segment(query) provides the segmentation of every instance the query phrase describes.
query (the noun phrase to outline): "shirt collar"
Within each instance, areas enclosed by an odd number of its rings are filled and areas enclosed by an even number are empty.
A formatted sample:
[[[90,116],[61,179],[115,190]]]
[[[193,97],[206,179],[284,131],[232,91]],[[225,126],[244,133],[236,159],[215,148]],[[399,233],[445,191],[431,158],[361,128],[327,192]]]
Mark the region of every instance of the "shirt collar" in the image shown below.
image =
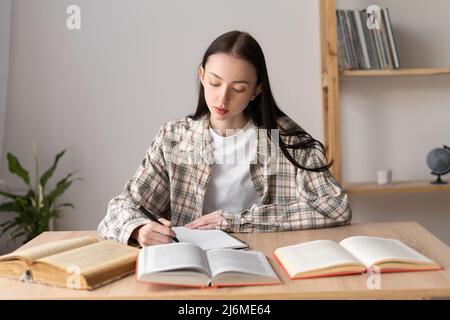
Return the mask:
[[[209,121],[210,115],[208,112],[197,120],[192,120],[191,128],[183,138],[180,144],[180,149],[192,153],[203,162],[207,164],[212,164],[214,160],[212,152],[212,139],[210,131],[209,133],[210,125]],[[270,156],[270,140],[265,129],[257,129],[257,142],[253,147],[257,149],[252,153],[253,157],[250,161],[250,163],[266,163],[266,162]]]

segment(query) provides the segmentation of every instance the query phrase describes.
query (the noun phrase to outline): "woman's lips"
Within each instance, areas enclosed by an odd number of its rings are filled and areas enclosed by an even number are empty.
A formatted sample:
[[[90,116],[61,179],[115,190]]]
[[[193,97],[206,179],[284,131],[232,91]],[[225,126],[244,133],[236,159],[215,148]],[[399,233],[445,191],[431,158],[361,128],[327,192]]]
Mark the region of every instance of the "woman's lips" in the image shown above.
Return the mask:
[[[222,115],[227,113],[229,110],[223,109],[216,107],[214,107],[215,111],[220,114]]]

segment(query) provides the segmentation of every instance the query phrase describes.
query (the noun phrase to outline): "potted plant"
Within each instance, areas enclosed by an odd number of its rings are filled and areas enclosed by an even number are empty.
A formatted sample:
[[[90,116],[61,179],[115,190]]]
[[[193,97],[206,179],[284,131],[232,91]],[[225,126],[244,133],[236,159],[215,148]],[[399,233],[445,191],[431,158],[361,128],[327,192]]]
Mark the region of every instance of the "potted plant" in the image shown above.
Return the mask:
[[[53,165],[49,168],[39,178],[39,163],[36,149],[34,146],[35,174],[35,182],[32,186],[30,179],[29,172],[23,168],[18,159],[12,153],[7,153],[8,167],[10,172],[20,177],[29,189],[23,194],[12,192],[5,181],[0,180],[0,184],[6,186],[0,191],[0,195],[8,201],[0,203],[0,212],[14,212],[16,217],[0,224],[0,237],[8,231],[10,231],[10,240],[15,241],[18,237],[25,236],[25,243],[37,236],[41,233],[49,230],[49,223],[54,219],[60,217],[62,207],[69,207],[75,208],[73,204],[69,203],[56,204],[56,200],[69,188],[74,181],[81,178],[73,178],[74,172],[68,174],[56,184],[52,191],[46,192],[47,182],[52,176],[56,168],[61,157],[65,154],[66,150],[62,151],[56,155]]]

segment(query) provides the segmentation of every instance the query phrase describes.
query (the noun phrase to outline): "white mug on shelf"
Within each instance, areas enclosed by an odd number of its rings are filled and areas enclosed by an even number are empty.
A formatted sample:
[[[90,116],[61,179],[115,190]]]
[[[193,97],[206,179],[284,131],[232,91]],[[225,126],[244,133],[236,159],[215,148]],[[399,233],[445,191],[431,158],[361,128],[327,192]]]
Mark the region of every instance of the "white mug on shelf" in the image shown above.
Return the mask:
[[[378,185],[383,186],[390,185],[392,181],[392,173],[391,169],[384,169],[380,170],[377,170],[376,173],[376,180]]]

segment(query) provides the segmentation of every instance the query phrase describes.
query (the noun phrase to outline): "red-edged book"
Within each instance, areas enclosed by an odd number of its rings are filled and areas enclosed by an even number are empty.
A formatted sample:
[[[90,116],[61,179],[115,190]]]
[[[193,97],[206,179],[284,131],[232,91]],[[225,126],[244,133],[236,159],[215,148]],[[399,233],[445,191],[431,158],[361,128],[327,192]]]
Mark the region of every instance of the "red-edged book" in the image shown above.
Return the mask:
[[[258,251],[246,251],[231,249],[218,249],[204,250],[196,244],[184,242],[166,244],[143,247],[139,252],[136,265],[136,276],[138,281],[152,283],[205,288],[212,287],[235,286],[267,285],[280,284],[281,282],[264,254]]]
[[[316,240],[278,248],[274,253],[275,258],[291,279],[300,279],[335,276],[358,274],[370,271],[376,273],[442,270],[442,266],[411,247],[396,239],[364,236],[351,236],[338,243],[331,240]]]

